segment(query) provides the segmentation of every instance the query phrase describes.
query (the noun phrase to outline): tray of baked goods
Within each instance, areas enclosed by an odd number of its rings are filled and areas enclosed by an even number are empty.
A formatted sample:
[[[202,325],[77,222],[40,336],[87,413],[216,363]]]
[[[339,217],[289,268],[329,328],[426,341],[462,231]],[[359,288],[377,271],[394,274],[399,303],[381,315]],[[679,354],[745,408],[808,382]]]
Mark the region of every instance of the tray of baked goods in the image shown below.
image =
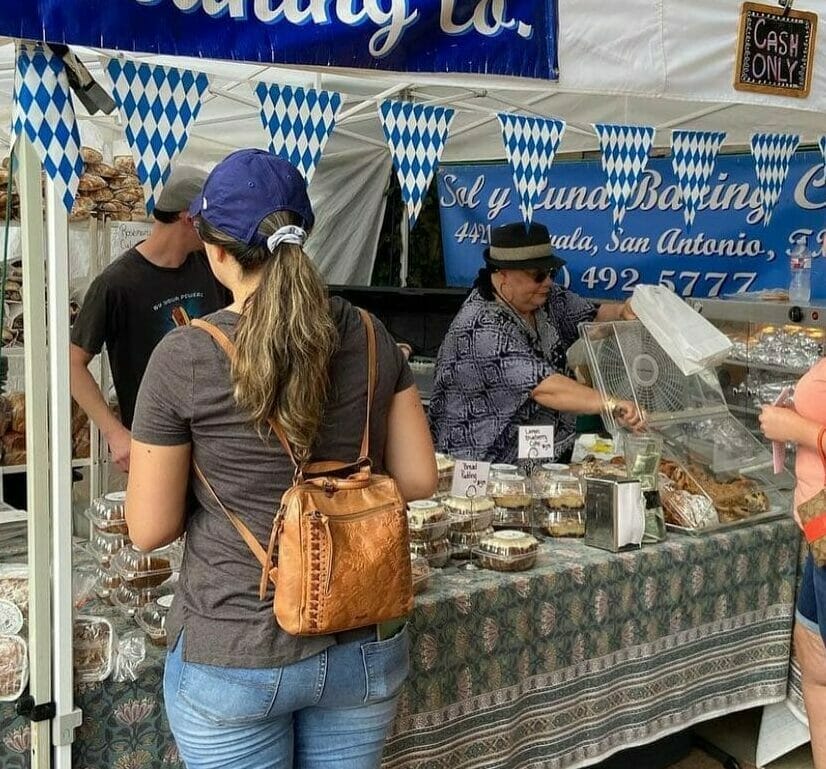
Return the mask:
[[[787,515],[791,507],[791,490],[784,487],[783,479],[774,479],[765,469],[753,468],[738,472],[714,473],[710,467],[696,460],[678,461],[667,453],[659,468],[659,493],[667,529],[690,534],[700,534],[738,526],[755,524]]]

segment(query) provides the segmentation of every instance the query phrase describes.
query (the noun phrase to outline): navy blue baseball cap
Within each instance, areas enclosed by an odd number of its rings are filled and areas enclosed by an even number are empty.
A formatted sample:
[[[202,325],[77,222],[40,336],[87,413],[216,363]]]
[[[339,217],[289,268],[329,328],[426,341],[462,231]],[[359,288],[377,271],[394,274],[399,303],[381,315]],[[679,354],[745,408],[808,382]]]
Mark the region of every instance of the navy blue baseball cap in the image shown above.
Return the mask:
[[[201,192],[190,205],[189,212],[192,216],[200,216],[213,226],[228,235],[248,244],[266,241],[256,234],[262,220],[270,214],[279,211],[291,211],[301,218],[305,229],[310,230],[315,222],[304,177],[292,164],[268,152],[257,149],[244,149],[233,152],[217,165],[208,176]]]

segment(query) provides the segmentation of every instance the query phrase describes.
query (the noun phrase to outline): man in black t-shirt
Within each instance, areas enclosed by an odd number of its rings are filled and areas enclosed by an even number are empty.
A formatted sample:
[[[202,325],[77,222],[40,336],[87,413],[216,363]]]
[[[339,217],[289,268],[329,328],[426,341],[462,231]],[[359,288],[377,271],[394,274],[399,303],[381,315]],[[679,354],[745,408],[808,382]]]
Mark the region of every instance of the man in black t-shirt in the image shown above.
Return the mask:
[[[152,351],[164,335],[176,326],[224,307],[231,301],[226,290],[215,280],[188,212],[191,201],[200,193],[206,174],[196,169],[179,167],[172,173],[161,194],[153,214],[155,222],[148,238],[113,261],[90,285],[71,333],[71,394],[104,435],[115,463],[124,471],[128,471],[132,421],[137,393]],[[88,369],[89,362],[100,353],[105,343],[120,410],[120,420],[113,412]]]

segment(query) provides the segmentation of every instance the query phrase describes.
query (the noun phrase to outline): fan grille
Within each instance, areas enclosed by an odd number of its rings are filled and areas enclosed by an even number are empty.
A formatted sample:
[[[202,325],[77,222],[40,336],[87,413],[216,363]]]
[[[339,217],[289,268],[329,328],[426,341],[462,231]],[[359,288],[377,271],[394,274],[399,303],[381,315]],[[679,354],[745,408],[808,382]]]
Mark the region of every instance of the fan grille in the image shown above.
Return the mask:
[[[676,412],[684,410],[688,404],[688,384],[685,377],[665,352],[641,324],[634,323],[630,328],[615,325],[613,334],[602,339],[595,345],[595,363],[607,393],[619,398],[636,401],[639,406],[649,413]]]

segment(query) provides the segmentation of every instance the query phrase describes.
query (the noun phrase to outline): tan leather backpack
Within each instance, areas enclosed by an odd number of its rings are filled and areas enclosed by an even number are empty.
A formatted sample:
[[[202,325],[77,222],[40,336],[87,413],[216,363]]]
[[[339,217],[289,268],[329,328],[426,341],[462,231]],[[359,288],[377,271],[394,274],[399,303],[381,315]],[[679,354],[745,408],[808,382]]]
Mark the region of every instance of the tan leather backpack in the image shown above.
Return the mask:
[[[393,478],[373,473],[368,455],[370,419],[377,378],[376,336],[371,318],[364,310],[359,310],[367,335],[368,361],[367,415],[358,459],[354,463],[330,462],[299,466],[281,427],[275,422],[269,423],[295,467],[294,484],[284,492],[273,522],[271,535],[266,551],[236,515],[225,507],[196,463],[193,468],[261,564],[260,598],[265,599],[268,579],[275,587],[273,610],[279,626],[292,635],[318,635],[350,630],[404,617],[413,609],[413,597],[406,508]],[[202,320],[193,320],[192,325],[209,333],[232,360],[236,347],[220,329]]]

